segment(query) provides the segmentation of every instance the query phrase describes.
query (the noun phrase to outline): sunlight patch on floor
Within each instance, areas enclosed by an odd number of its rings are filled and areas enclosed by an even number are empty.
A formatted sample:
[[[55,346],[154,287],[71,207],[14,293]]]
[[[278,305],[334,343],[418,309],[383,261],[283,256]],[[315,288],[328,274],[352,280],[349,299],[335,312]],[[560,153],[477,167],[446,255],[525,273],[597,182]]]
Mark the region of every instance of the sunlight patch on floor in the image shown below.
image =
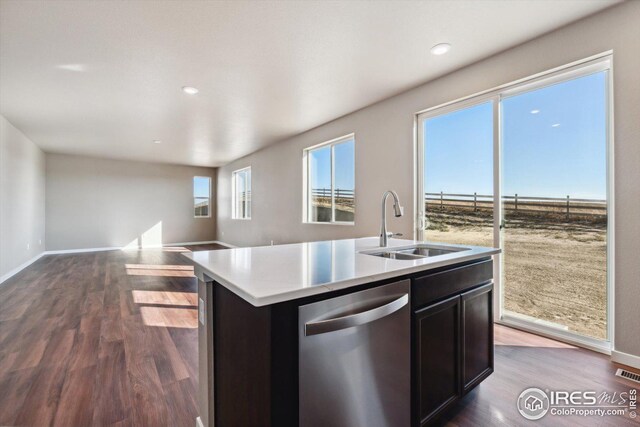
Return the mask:
[[[158,291],[136,290],[131,290],[134,303],[139,304],[168,305],[166,306],[189,306],[193,307],[197,306],[197,297],[196,293],[188,292],[176,292]]]
[[[190,250],[184,247],[175,246],[173,247],[164,247],[160,249],[164,252],[176,252],[180,253],[185,252],[191,252]]]
[[[152,291],[144,290],[132,290],[131,295],[132,301],[140,307],[140,313],[144,324],[148,326],[182,328],[197,329],[197,294],[193,292]],[[170,267],[186,267],[184,266],[167,266]]]
[[[187,265],[159,265],[137,264],[125,264],[127,275],[136,276],[170,277],[194,277],[194,267]]]
[[[197,309],[182,307],[176,308],[141,306],[140,311],[144,325],[149,326],[176,328],[181,328],[196,329],[198,326],[197,313]]]
[[[577,347],[565,343],[529,333],[524,333],[516,329],[500,325],[496,325],[494,329],[494,341],[496,346],[530,347],[545,348],[553,348],[576,349]]]

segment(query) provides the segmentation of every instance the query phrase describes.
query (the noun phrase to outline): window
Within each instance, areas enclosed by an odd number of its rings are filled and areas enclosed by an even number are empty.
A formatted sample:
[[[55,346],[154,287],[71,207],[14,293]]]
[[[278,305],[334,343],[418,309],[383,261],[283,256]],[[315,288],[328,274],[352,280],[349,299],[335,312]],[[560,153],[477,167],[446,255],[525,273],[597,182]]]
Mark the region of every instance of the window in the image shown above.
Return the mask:
[[[502,249],[495,272],[498,318],[504,323],[536,331],[577,344],[606,351],[610,348],[611,328],[612,251],[612,185],[611,142],[610,57],[607,56],[540,76],[530,80],[494,89],[472,98],[433,108],[417,115],[418,159],[417,204],[420,215],[417,224],[418,239],[468,245],[496,246]]]
[[[233,172],[232,181],[232,202],[233,206],[232,219],[251,219],[251,168],[248,167],[243,169]]]
[[[306,149],[304,153],[306,172],[304,221],[310,223],[320,223],[353,224],[355,217],[355,138],[352,134]]]
[[[211,177],[205,177],[195,176],[193,179],[193,187],[194,209],[194,217],[199,218],[209,218],[211,215],[210,207],[211,191]]]
[[[424,207],[427,227],[423,230],[425,240],[467,245],[494,246],[493,223],[493,192],[494,181],[493,158],[493,118],[494,102],[490,100],[480,103],[457,105],[454,111],[436,111],[434,115],[426,116],[422,122],[420,131],[424,138],[423,163]],[[463,224],[456,224],[461,217]],[[471,233],[463,233],[469,229],[474,231]]]
[[[604,69],[533,87],[517,88],[504,95],[501,104],[502,219],[505,225],[502,230],[503,253],[503,317],[517,320],[539,318],[548,326],[570,333],[600,340],[607,340],[607,217],[607,89],[608,69]]]

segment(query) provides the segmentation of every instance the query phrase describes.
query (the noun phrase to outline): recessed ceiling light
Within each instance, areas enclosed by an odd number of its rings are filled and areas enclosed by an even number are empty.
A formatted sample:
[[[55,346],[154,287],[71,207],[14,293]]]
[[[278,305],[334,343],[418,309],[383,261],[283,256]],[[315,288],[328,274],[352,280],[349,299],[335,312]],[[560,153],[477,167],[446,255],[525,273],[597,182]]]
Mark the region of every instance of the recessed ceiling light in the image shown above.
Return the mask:
[[[442,55],[446,53],[451,49],[451,45],[447,43],[439,43],[441,44],[437,44],[431,48],[430,52],[434,55]]]
[[[560,126],[560,123],[556,123],[551,126],[555,128]]]
[[[535,109],[534,109],[529,112],[532,114],[538,114],[540,111],[541,110]]]
[[[182,91],[188,94],[193,95],[197,94],[199,91],[197,88],[188,86],[183,86],[182,89]]]
[[[154,140],[153,143],[155,144],[159,144],[163,141],[159,140]]]

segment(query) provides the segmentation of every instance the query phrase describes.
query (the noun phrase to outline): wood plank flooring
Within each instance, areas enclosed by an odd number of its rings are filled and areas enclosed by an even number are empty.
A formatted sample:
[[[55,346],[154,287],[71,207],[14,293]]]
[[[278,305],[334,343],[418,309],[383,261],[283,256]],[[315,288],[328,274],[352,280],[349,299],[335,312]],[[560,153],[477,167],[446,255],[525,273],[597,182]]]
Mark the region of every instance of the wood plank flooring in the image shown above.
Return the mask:
[[[181,254],[187,250],[220,249],[219,245],[207,245],[202,247],[148,249],[137,251],[114,251],[46,256],[0,286],[0,425],[85,427],[91,426],[194,426],[197,413],[197,285],[192,268]]]
[[[94,426],[193,427],[197,411],[197,286],[186,259],[180,255],[182,251],[221,248],[209,245],[203,247],[172,248],[46,256],[0,286],[0,425],[85,427]],[[516,400],[521,391],[532,386],[548,389],[627,391],[636,384],[613,376],[616,368],[606,356],[501,326],[496,326],[495,373],[464,399],[441,420],[442,424],[453,426],[518,426],[522,425],[553,426],[565,425],[596,426],[639,425],[638,421],[617,417],[591,418],[547,416],[536,422],[528,422],[516,411]]]
[[[615,376],[616,369],[621,366],[610,362],[609,356],[576,347],[507,327],[495,325],[495,372],[486,380],[470,393],[441,420],[442,424],[449,426],[532,426],[540,427],[579,426],[640,426],[640,419],[618,416],[592,417],[570,416],[553,416],[549,414],[537,421],[528,421],[521,416],[516,408],[517,398],[522,391],[531,387],[537,387],[543,390],[586,391],[617,393],[628,392],[631,388],[640,391],[639,384]]]

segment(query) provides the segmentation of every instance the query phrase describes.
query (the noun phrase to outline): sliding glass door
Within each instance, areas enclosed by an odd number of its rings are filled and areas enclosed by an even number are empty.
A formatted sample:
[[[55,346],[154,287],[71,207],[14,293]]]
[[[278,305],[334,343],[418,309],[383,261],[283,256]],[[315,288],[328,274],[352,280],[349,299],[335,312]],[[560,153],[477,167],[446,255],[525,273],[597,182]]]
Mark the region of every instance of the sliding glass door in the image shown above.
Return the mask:
[[[503,251],[496,270],[498,320],[598,349],[606,349],[610,334],[610,244],[611,206],[610,202],[609,71],[609,58],[499,90],[462,102],[431,110],[418,115],[418,239],[467,245],[500,246]]]
[[[421,123],[423,139],[427,142],[424,146],[423,157],[424,171],[423,176],[424,202],[426,225],[424,232],[424,239],[439,242],[485,246],[494,246],[493,215],[493,104],[492,100],[425,118]]]
[[[607,99],[606,94],[607,70],[550,85],[508,94],[501,101],[502,130],[503,248],[503,314],[556,329],[603,340],[608,338],[607,331]]]

